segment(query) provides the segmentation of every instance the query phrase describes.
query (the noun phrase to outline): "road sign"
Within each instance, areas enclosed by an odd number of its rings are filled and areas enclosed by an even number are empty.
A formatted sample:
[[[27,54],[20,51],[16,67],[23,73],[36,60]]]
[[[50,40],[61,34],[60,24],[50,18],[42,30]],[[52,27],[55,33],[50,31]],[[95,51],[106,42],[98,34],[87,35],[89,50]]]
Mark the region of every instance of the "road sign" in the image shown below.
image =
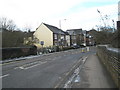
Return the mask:
[[[44,45],[44,41],[40,41],[40,44],[43,45]]]

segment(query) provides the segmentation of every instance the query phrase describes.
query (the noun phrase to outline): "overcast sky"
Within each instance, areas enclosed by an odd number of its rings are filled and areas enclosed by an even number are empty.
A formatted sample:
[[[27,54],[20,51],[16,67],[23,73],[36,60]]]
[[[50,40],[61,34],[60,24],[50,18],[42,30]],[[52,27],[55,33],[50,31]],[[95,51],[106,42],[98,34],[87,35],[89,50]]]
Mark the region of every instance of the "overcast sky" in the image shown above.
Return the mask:
[[[118,19],[118,1],[120,0],[0,0],[0,17],[6,17],[13,20],[18,27],[22,29],[22,28],[27,27],[31,27],[33,32],[34,31],[35,31],[38,26],[43,22],[54,26],[59,27],[59,21],[61,21],[61,28],[65,30],[68,29],[76,29],[81,28],[84,30],[89,30],[93,28],[96,28],[96,25],[102,25],[102,24],[99,13],[98,14],[97,9],[100,11],[103,16],[106,15],[110,16],[109,17],[109,22],[108,24],[112,26],[112,19],[116,20],[115,21],[115,23]]]

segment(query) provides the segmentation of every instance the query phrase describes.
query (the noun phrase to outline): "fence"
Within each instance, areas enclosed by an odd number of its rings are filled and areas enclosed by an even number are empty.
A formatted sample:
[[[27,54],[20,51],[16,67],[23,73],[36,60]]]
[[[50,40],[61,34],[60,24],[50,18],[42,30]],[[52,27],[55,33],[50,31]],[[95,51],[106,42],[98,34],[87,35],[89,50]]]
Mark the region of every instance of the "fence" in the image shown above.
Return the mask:
[[[120,53],[108,50],[107,49],[105,46],[98,46],[97,54],[100,59],[110,73],[114,81],[118,88],[119,87],[120,89],[120,60],[119,56],[120,58]]]
[[[33,46],[29,47],[14,47],[6,48],[2,48],[2,60],[15,58],[22,57],[22,56],[35,55],[37,54],[37,47]]]

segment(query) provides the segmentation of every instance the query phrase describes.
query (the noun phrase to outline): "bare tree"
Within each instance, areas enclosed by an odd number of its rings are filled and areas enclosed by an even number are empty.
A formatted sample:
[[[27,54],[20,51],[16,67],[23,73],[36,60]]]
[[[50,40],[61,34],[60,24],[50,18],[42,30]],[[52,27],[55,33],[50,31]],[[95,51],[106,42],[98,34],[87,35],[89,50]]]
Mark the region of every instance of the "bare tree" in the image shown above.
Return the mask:
[[[23,30],[27,32],[31,32],[32,27],[30,25],[26,24],[23,29]]]
[[[15,25],[13,20],[8,20],[7,18],[3,17],[1,18],[0,19],[0,28],[8,30],[14,30],[16,27],[16,25]]]

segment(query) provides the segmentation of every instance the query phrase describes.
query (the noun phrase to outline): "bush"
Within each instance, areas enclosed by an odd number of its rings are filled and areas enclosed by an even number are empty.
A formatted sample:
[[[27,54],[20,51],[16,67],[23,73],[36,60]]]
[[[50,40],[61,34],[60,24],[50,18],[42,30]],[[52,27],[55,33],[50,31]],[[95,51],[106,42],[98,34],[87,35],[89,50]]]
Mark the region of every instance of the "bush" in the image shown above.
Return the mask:
[[[18,58],[19,57],[31,55],[36,55],[37,53],[37,47],[33,46],[29,46],[31,47],[18,47],[6,48],[2,48],[2,60],[7,59]]]

